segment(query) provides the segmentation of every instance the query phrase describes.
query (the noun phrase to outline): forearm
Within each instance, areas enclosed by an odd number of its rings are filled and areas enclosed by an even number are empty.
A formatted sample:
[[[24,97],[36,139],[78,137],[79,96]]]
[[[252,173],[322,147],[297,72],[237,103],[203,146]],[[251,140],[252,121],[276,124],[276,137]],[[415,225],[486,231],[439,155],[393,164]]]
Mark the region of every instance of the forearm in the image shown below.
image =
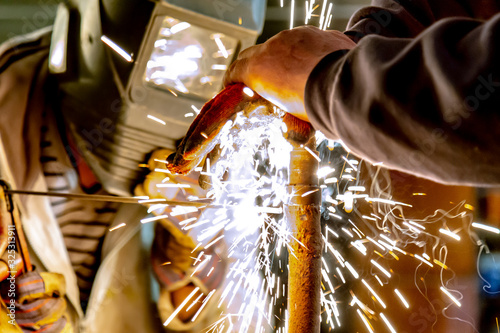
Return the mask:
[[[444,182],[468,184],[500,184],[500,148],[497,143],[500,131],[500,120],[498,108],[500,104],[500,83],[498,59],[500,51],[500,14],[486,22],[455,18],[436,23],[414,39],[391,39],[373,35],[363,38],[355,49],[343,56],[340,51],[324,58],[311,74],[306,89],[306,107],[309,118],[315,127],[331,138],[340,139],[355,153],[374,162],[383,162],[389,167],[413,173]]]

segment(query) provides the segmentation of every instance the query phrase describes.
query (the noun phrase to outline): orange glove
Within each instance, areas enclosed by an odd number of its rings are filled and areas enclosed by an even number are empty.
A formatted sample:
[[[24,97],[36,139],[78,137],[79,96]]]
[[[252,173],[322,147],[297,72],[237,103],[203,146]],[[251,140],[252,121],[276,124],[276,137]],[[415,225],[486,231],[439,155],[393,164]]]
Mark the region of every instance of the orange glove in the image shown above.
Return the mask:
[[[290,114],[282,112],[266,100],[258,95],[241,83],[237,83],[227,87],[211,100],[204,105],[200,113],[193,122],[175,154],[171,155],[167,167],[172,173],[186,174],[193,170],[202,160],[209,153],[216,147],[220,139],[220,132],[229,120],[234,120],[237,113],[242,112],[247,118],[257,117],[266,125],[275,119],[281,117],[287,126],[286,138],[298,144],[306,143],[314,132],[311,124],[297,118]],[[239,130],[238,125],[233,124],[235,131]]]

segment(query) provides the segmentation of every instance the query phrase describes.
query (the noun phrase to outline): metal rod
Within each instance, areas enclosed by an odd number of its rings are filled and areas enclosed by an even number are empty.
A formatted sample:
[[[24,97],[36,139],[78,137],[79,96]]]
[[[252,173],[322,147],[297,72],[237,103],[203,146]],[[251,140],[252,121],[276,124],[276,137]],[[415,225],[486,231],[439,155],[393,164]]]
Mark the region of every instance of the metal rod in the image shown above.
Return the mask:
[[[296,148],[291,153],[289,184],[288,190],[291,195],[285,211],[292,233],[292,240],[290,244],[289,255],[288,300],[289,317],[288,322],[289,333],[301,333],[305,332],[320,333],[321,295],[321,252],[323,244],[321,233],[320,215],[321,193],[317,178],[318,162],[316,158],[312,156],[310,152],[303,148]]]
[[[26,191],[24,190],[7,190],[6,193],[8,194],[27,195],[44,196],[61,197],[73,199],[96,201],[115,202],[121,203],[142,204],[147,203],[147,199],[141,198],[125,197],[121,197],[102,195],[74,194],[69,193],[51,192]],[[193,206],[197,207],[206,206],[210,204],[206,202],[197,202],[189,201],[189,202],[169,200],[161,200],[156,203],[160,203],[172,205]]]

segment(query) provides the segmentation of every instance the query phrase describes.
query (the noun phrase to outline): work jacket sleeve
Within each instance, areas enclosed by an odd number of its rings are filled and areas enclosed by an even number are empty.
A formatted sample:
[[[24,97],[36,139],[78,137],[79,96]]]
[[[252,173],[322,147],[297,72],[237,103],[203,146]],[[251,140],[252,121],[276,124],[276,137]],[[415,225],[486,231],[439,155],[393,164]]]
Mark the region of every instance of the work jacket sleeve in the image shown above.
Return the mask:
[[[409,1],[377,1],[392,4],[382,11],[371,8],[358,14],[360,21],[352,24],[354,29],[345,33],[360,41],[351,51],[338,51],[327,56],[318,64],[310,76],[306,88],[306,109],[313,126],[331,139],[340,139],[354,153],[373,162],[382,162],[388,167],[447,183],[461,184],[490,185],[500,183],[500,146],[497,141],[500,136],[500,76],[499,67],[500,15],[491,16],[487,21],[468,17],[453,17],[436,20],[437,13],[443,11],[420,8],[404,9],[401,4]],[[410,3],[427,3],[424,1],[414,1]]]

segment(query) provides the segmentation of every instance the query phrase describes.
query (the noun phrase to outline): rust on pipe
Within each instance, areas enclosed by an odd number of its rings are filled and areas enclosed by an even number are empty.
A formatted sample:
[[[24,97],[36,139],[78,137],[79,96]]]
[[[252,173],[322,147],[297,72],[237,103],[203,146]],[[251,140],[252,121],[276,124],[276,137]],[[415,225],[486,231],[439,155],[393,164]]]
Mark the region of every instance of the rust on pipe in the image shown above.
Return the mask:
[[[297,147],[291,153],[289,184],[288,190],[291,195],[285,211],[292,231],[291,249],[289,249],[288,307],[289,314],[288,323],[288,333],[315,333],[320,332],[321,292],[321,252],[323,244],[321,233],[320,216],[321,193],[317,178],[318,160],[314,157],[304,148]]]

